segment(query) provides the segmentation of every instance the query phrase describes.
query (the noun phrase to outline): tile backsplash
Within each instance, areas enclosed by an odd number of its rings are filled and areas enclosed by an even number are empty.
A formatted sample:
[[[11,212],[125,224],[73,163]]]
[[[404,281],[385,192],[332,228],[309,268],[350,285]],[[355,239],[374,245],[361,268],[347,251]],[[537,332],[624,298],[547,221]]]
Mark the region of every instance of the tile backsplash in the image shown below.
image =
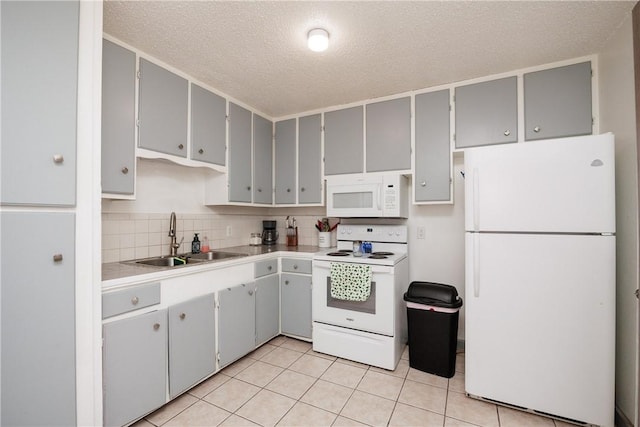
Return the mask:
[[[102,213],[102,263],[115,262],[169,254],[170,237],[168,237],[170,213],[157,214],[125,213]],[[178,253],[190,252],[194,233],[198,233],[201,242],[204,236],[208,237],[211,249],[216,249],[249,244],[250,232],[262,232],[262,220],[277,220],[279,235],[278,243],[286,244],[285,229],[285,216],[264,217],[264,216],[228,214],[182,214],[176,212],[177,240],[184,239]],[[313,224],[321,217],[308,215],[310,216],[297,216],[298,245],[318,245],[318,233]]]

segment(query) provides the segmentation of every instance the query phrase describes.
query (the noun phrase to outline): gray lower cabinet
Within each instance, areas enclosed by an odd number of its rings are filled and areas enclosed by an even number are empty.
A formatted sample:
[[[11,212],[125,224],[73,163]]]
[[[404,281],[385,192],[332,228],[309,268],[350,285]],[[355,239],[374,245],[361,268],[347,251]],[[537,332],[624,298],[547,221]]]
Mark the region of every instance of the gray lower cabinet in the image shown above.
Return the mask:
[[[253,180],[253,202],[260,204],[272,204],[273,198],[272,158],[273,148],[273,122],[253,113],[253,141],[254,157]]]
[[[494,144],[516,142],[518,138],[517,118],[517,76],[462,86],[455,88],[455,142],[456,148],[463,148]]]
[[[414,188],[415,194],[414,201],[419,202],[442,202],[451,200],[451,160],[450,137],[450,94],[449,89],[415,95],[415,163]]]
[[[585,135],[592,133],[592,82],[591,61],[524,74],[525,140]]]
[[[161,406],[166,402],[167,346],[168,333],[167,322],[167,310],[164,309],[109,323],[103,325],[103,372],[104,426],[121,426],[127,424]]]
[[[214,294],[209,294],[170,306],[168,310],[169,332],[169,394],[172,399],[212,373],[216,371],[215,330],[215,303]]]
[[[226,164],[226,100],[222,97],[211,92],[191,82],[191,159],[223,166]]]
[[[311,284],[312,280],[310,275],[306,275],[287,273],[281,273],[281,329],[283,334],[292,335],[311,339],[312,334],[311,295]]]
[[[187,138],[188,84],[187,80],[163,68],[144,59],[140,59],[139,108],[139,147],[159,152],[182,157],[187,157]]]
[[[0,424],[4,426],[30,426],[34,425],[67,426],[76,424],[75,311],[75,219],[74,213],[1,212],[0,216],[2,265],[0,280],[1,307],[0,311],[1,343],[0,373],[1,377],[1,411]],[[3,14],[6,3],[2,2]]]
[[[134,193],[135,159],[135,92],[136,70],[136,54],[107,40],[103,40],[102,81],[102,151],[102,193],[126,194],[130,195]]]
[[[296,118],[276,122],[275,127],[275,199],[276,204],[296,204]]]
[[[364,119],[362,106],[353,107],[324,113],[324,175],[330,175],[356,173],[363,173],[363,168],[364,151],[363,136],[364,131],[363,122]]]
[[[322,169],[321,146],[322,129],[321,114],[315,114],[310,116],[300,117],[298,120],[298,204],[322,204]]]
[[[218,342],[219,366],[223,367],[240,358],[254,349],[256,340],[255,333],[255,282],[239,285],[219,291],[218,332]]]
[[[77,109],[79,1],[58,2],[42,1],[2,1],[0,5],[1,72],[1,95],[0,180],[0,203],[18,205],[75,205]]]
[[[366,105],[366,172],[373,172],[407,170],[411,170],[411,96],[384,101]]]
[[[252,199],[251,187],[252,183],[252,143],[252,113],[249,111],[231,102],[229,104],[229,126],[228,135],[229,141],[228,190],[228,200],[231,202],[243,202],[250,203]]]
[[[280,293],[279,276],[275,274],[256,279],[256,297],[255,301],[256,313],[256,318],[255,345],[259,346],[268,341],[279,334]]]

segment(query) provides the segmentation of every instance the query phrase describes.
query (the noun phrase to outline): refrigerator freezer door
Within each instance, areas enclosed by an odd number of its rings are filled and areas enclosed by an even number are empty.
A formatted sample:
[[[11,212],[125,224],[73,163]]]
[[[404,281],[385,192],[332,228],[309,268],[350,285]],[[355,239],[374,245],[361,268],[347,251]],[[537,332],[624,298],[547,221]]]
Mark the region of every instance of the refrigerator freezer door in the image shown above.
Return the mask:
[[[465,389],[469,394],[572,419],[600,425],[613,425],[615,330],[615,236],[499,234],[466,233],[466,324]]]
[[[465,230],[471,231],[615,233],[615,199],[614,138],[612,134],[537,141],[465,150]]]

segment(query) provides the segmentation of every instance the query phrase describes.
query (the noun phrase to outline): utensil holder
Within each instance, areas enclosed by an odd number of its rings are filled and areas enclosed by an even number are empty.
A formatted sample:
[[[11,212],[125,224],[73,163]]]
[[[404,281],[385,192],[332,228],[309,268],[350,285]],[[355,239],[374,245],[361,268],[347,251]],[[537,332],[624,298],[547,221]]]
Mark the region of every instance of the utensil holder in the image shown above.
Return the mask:
[[[318,246],[322,248],[327,248],[331,247],[331,232],[319,232],[318,239]]]
[[[297,227],[293,228],[288,228],[286,229],[287,233],[287,246],[298,246],[298,231]]]

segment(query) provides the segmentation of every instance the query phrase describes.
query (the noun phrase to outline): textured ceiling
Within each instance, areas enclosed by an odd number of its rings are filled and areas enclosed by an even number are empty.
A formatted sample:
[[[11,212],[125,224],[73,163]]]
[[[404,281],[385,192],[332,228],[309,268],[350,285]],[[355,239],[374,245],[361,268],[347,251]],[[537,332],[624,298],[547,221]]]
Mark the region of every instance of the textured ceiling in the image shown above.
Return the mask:
[[[104,5],[104,32],[109,34],[274,118],[307,111],[439,85],[596,53],[625,18],[636,2],[584,1],[417,1],[354,1],[106,1]],[[330,48],[322,53],[311,52],[306,46],[307,31],[321,26],[330,32]]]

